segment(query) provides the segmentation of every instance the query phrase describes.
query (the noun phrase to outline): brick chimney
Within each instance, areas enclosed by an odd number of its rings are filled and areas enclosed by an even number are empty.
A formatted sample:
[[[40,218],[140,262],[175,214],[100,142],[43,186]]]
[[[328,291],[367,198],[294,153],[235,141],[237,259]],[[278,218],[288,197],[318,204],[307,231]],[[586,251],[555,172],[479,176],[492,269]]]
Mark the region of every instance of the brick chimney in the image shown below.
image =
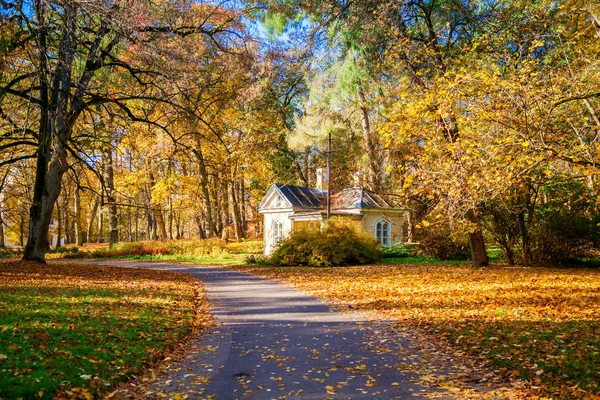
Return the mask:
[[[319,191],[324,192],[328,191],[328,183],[329,179],[328,178],[326,169],[320,168],[319,167],[316,171],[316,177],[317,175],[316,183],[316,187]]]

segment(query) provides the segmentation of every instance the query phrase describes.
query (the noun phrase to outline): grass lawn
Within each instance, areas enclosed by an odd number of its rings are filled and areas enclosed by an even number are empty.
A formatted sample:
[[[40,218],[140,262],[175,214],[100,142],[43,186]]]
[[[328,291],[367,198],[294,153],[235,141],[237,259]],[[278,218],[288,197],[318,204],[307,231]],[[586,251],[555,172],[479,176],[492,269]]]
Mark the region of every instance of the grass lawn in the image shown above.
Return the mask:
[[[521,380],[537,395],[558,398],[600,398],[600,270],[502,267],[474,269],[464,265],[398,265],[392,266],[336,267],[332,268],[240,266],[236,269],[287,282],[324,299],[399,321],[401,326],[410,326],[412,330],[434,336],[435,340],[457,352],[487,363],[514,380]]]
[[[41,264],[0,261],[0,398],[44,398],[63,397],[92,398],[111,390],[115,385],[160,359],[193,331],[201,330],[210,322],[209,307],[200,282],[190,276],[162,271],[66,263]]]

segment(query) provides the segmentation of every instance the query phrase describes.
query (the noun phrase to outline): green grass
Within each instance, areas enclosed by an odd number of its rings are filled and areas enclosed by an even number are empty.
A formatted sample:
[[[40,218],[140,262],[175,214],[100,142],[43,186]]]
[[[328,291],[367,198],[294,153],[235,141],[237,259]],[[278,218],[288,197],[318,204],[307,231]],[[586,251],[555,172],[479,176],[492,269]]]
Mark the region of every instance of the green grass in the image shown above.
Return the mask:
[[[163,261],[169,261],[199,264],[222,265],[237,265],[243,263],[248,254],[238,254],[222,253],[214,255],[210,254],[206,255],[171,254],[165,255],[125,255],[112,257],[116,259],[131,260]]]
[[[62,393],[80,393],[82,397],[98,397],[146,366],[159,359],[192,331],[195,325],[203,319],[208,320],[208,303],[199,296],[201,288],[198,281],[188,276],[160,271],[98,266],[80,266],[72,264],[52,264],[44,266],[35,263],[1,262],[0,267],[0,398],[51,398]]]

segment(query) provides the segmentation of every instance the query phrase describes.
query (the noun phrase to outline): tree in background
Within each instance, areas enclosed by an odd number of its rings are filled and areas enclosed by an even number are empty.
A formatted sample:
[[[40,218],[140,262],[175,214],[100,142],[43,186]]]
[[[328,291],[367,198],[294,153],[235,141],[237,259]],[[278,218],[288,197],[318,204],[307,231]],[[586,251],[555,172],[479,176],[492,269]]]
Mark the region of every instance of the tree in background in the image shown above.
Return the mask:
[[[29,232],[24,259],[43,262],[52,211],[60,193],[62,177],[68,169],[68,156],[81,157],[73,131],[86,114],[92,119],[102,117],[108,105],[112,105],[128,119],[156,124],[143,113],[136,113],[131,103],[138,102],[161,103],[170,101],[167,93],[156,94],[165,88],[157,85],[168,81],[165,71],[158,69],[161,58],[178,39],[196,35],[223,48],[227,46],[225,37],[232,34],[232,25],[237,16],[234,10],[218,6],[193,4],[183,1],[153,3],[113,1],[62,1],[48,2],[34,0],[11,3],[2,2],[3,34],[3,65],[1,100],[5,139],[11,141],[5,146],[16,147],[28,146],[33,150],[9,161],[16,161],[28,157],[36,157],[36,176],[29,220]],[[120,77],[120,85],[113,85],[116,81],[113,76]]]

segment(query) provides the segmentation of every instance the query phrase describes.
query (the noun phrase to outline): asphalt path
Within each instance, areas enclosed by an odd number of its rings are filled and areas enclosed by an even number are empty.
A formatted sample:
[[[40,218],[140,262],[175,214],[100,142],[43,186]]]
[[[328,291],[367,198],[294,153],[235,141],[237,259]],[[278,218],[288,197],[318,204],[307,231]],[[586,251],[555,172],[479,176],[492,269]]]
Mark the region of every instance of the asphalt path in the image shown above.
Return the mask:
[[[432,394],[432,389],[418,385],[415,373],[402,371],[408,343],[398,336],[392,341],[379,335],[380,323],[368,322],[359,312],[343,313],[334,311],[323,302],[278,282],[216,267],[134,262],[100,262],[106,264],[160,269],[191,274],[204,283],[217,325],[199,338],[193,339],[184,358],[166,365],[146,393],[149,398],[232,399],[387,399],[408,398]]]

